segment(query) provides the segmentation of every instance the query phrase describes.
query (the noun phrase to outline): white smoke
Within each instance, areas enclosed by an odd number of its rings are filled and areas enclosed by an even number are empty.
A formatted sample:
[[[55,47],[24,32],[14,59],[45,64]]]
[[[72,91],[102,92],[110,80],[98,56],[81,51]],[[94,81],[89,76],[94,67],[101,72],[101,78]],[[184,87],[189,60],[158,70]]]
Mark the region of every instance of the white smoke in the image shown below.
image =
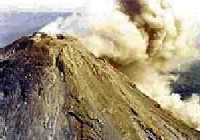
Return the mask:
[[[172,79],[175,80],[174,76],[169,74],[170,71],[174,69],[178,69],[180,64],[189,63],[196,59],[199,55],[193,44],[193,33],[188,30],[185,27],[184,23],[174,15],[168,3],[163,0],[121,0],[120,5],[111,0],[88,0],[88,1],[84,8],[76,13],[74,13],[72,17],[64,19],[60,18],[40,30],[53,36],[59,33],[68,35],[72,35],[80,39],[84,47],[85,47],[97,57],[105,58],[115,64],[120,71],[127,75],[130,79],[136,83],[137,87],[147,95],[158,102],[162,107],[171,111],[177,118],[181,119],[191,126],[197,129],[200,129],[200,110],[199,97],[193,96],[190,100],[184,101],[181,100],[179,95],[173,94],[170,89],[169,84]]]

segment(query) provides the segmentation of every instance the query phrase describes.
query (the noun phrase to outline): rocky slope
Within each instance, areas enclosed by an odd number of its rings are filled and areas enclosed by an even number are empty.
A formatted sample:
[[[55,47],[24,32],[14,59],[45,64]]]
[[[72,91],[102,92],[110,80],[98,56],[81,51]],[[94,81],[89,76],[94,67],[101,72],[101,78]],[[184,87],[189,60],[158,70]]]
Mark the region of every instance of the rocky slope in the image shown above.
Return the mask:
[[[87,140],[91,139],[96,140],[143,140],[147,139],[152,140],[168,140],[185,139],[196,140],[200,139],[200,133],[190,128],[182,122],[174,118],[171,113],[160,108],[158,104],[150,99],[140,92],[134,84],[129,81],[129,79],[109,65],[106,60],[101,60],[96,58],[81,46],[78,40],[68,37],[63,40],[54,39],[50,37],[23,37],[0,51],[0,139],[13,140],[43,140],[47,139],[52,140]]]

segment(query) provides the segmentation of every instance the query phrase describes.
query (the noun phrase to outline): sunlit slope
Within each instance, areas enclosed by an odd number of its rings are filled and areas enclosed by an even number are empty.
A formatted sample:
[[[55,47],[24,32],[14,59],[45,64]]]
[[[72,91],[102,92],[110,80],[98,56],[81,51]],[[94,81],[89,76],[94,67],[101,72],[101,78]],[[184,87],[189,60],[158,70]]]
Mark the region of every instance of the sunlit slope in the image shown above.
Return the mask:
[[[50,37],[24,37],[5,48],[0,50],[1,55],[0,68],[0,113],[0,137],[10,140],[15,139],[47,139],[86,140],[90,139],[99,140],[130,140],[161,139],[173,140],[180,139],[182,140],[187,139],[196,140],[200,139],[200,133],[190,128],[182,122],[173,117],[170,112],[161,109],[159,105],[140,92],[134,84],[130,82],[128,78],[113,68],[106,60],[98,59],[81,46],[80,42],[76,39],[69,37],[63,40],[54,39]]]

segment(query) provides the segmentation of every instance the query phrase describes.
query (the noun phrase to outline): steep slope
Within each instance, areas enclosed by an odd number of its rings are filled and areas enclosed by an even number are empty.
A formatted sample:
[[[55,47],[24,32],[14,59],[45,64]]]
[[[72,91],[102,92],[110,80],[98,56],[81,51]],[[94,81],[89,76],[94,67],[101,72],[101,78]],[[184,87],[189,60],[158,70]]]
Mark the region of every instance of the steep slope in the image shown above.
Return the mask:
[[[5,48],[0,50],[1,61],[0,66],[0,138],[9,140],[18,139],[23,140],[32,139],[43,140],[47,139],[85,140],[91,139],[96,140],[142,140],[147,139],[152,140],[161,139],[172,140],[180,139],[182,140],[187,139],[196,140],[200,139],[200,133],[190,128],[182,122],[174,118],[171,113],[160,108],[158,104],[150,99],[140,92],[134,84],[130,82],[128,78],[116,70],[104,60],[97,59],[80,45],[79,40],[69,37],[63,40],[54,39],[50,37],[23,37]]]

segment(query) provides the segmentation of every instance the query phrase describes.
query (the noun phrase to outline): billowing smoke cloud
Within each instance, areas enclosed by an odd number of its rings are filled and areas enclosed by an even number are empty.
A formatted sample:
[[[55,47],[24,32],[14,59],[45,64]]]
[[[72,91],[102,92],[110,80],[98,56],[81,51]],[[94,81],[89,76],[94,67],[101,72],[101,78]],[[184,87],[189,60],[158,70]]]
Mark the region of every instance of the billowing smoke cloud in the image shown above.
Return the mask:
[[[177,79],[174,76],[169,74],[170,70],[178,69],[181,64],[190,63],[198,57],[198,52],[195,48],[193,43],[192,32],[189,31],[181,20],[175,17],[170,8],[169,4],[163,0],[122,0],[117,4],[110,0],[88,0],[88,2],[83,9],[74,14],[71,18],[64,19],[60,18],[40,30],[53,36],[58,33],[62,33],[68,35],[72,35],[79,38],[84,46],[98,58],[106,58],[122,72],[127,75],[130,79],[136,83],[137,87],[147,95],[158,102],[162,107],[171,111],[177,118],[181,119],[191,126],[197,129],[200,129],[200,111],[199,98],[195,96],[186,101],[182,101],[179,95],[171,93],[169,85],[170,81]]]

